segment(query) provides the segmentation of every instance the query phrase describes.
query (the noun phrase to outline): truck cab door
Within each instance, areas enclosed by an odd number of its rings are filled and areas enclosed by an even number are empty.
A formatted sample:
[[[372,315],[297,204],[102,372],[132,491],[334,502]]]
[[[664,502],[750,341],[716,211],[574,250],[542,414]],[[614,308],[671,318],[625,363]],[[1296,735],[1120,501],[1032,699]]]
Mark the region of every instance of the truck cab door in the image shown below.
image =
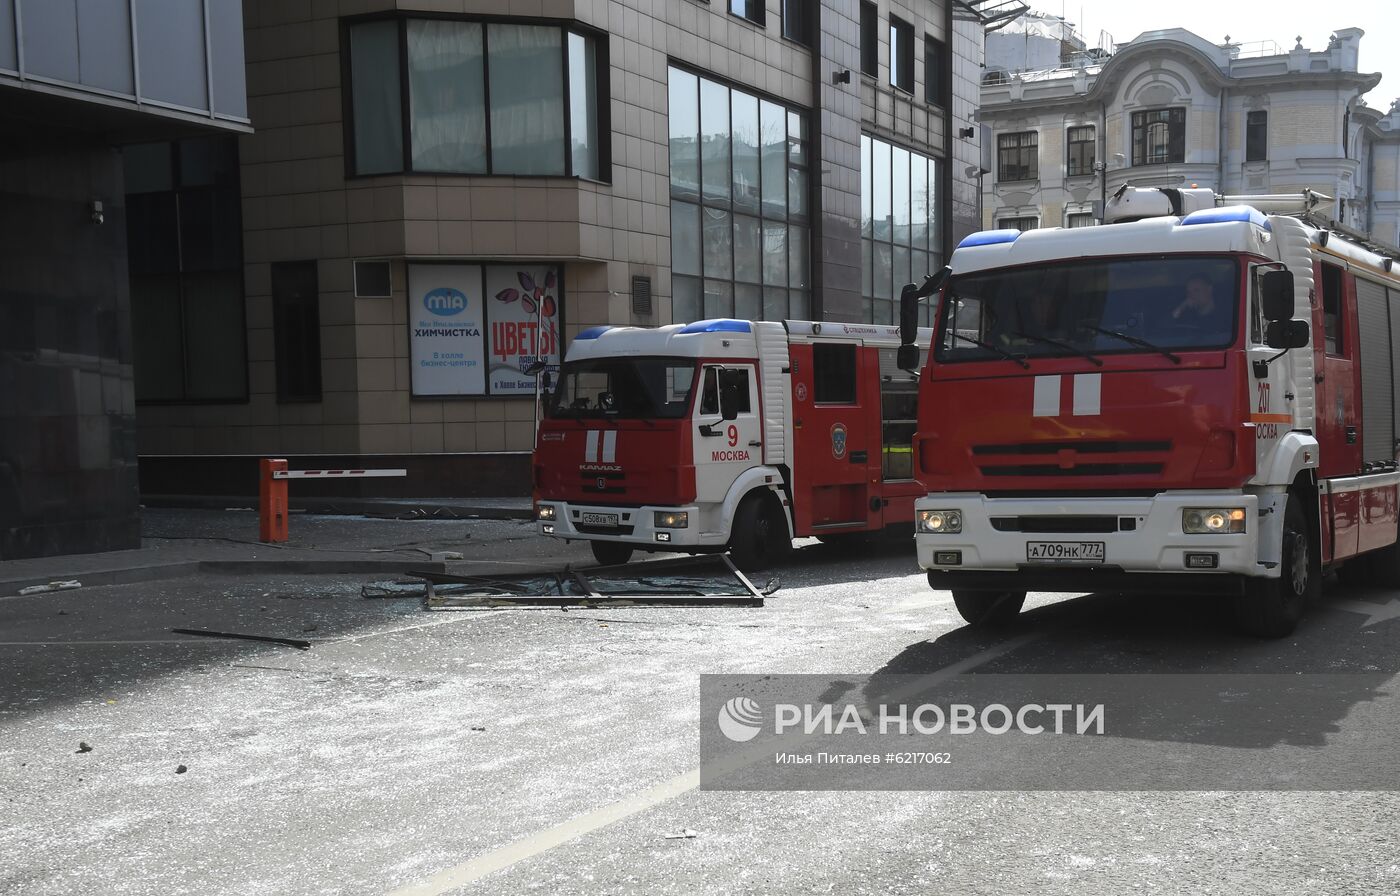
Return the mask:
[[[696,470],[697,502],[722,502],[737,478],[744,470],[761,463],[762,450],[757,383],[754,365],[749,363],[704,365],[693,425],[694,462]]]

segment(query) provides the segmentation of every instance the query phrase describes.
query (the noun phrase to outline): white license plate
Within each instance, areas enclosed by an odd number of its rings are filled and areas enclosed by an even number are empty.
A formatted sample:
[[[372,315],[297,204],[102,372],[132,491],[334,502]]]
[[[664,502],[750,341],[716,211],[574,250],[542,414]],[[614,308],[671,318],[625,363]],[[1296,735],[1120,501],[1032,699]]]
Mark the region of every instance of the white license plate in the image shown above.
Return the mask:
[[[1026,544],[1026,554],[1028,562],[1051,563],[1103,563],[1105,558],[1105,542],[1045,541],[1033,541]]]
[[[606,513],[584,512],[581,513],[580,522],[585,525],[617,527],[620,523],[619,515]]]

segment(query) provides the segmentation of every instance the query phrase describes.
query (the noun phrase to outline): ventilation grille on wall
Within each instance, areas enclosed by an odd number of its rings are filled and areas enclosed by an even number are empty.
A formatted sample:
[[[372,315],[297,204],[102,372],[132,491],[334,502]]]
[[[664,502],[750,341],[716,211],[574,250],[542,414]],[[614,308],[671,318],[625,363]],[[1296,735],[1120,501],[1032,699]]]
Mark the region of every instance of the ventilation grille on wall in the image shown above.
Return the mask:
[[[651,315],[653,310],[651,278],[644,276],[632,276],[631,281],[631,301],[633,315]]]
[[[371,260],[369,261],[355,261],[353,265],[354,273],[354,295],[358,298],[391,298],[391,283],[390,262],[386,260]]]

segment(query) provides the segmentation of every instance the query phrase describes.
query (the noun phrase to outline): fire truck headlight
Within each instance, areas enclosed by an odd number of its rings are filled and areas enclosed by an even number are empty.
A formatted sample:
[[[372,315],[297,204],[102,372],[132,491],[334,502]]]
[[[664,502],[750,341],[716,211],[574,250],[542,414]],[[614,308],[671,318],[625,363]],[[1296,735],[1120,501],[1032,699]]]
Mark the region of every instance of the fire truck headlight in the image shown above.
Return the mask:
[[[538,504],[536,507],[536,519],[543,521],[553,521],[556,517],[556,509],[553,505],[547,504]]]
[[[962,521],[960,512],[956,510],[920,510],[917,515],[918,530],[922,532],[940,534],[955,534],[962,532]]]
[[[671,529],[688,528],[688,512],[657,511],[654,515],[654,527],[659,528]]]
[[[1184,508],[1182,512],[1182,529],[1185,534],[1237,534],[1246,532],[1246,514],[1243,508]]]

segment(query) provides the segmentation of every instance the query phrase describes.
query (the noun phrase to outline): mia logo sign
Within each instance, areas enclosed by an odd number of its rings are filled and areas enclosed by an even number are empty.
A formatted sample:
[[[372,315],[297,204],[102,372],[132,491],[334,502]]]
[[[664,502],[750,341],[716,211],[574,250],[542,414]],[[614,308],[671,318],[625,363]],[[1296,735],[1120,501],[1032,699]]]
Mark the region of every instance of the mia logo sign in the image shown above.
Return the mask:
[[[485,390],[484,304],[481,297],[482,267],[475,265],[409,265],[410,346],[413,394],[418,395],[459,395],[482,394]]]
[[[486,293],[492,298],[488,312],[490,323],[490,390],[492,394],[534,394],[536,362],[544,362],[541,371],[557,373],[559,362],[559,325],[558,276],[555,267],[490,266],[486,274]]]
[[[437,316],[453,316],[467,309],[468,304],[466,296],[456,288],[440,287],[429,291],[424,295],[423,304],[429,314]]]

